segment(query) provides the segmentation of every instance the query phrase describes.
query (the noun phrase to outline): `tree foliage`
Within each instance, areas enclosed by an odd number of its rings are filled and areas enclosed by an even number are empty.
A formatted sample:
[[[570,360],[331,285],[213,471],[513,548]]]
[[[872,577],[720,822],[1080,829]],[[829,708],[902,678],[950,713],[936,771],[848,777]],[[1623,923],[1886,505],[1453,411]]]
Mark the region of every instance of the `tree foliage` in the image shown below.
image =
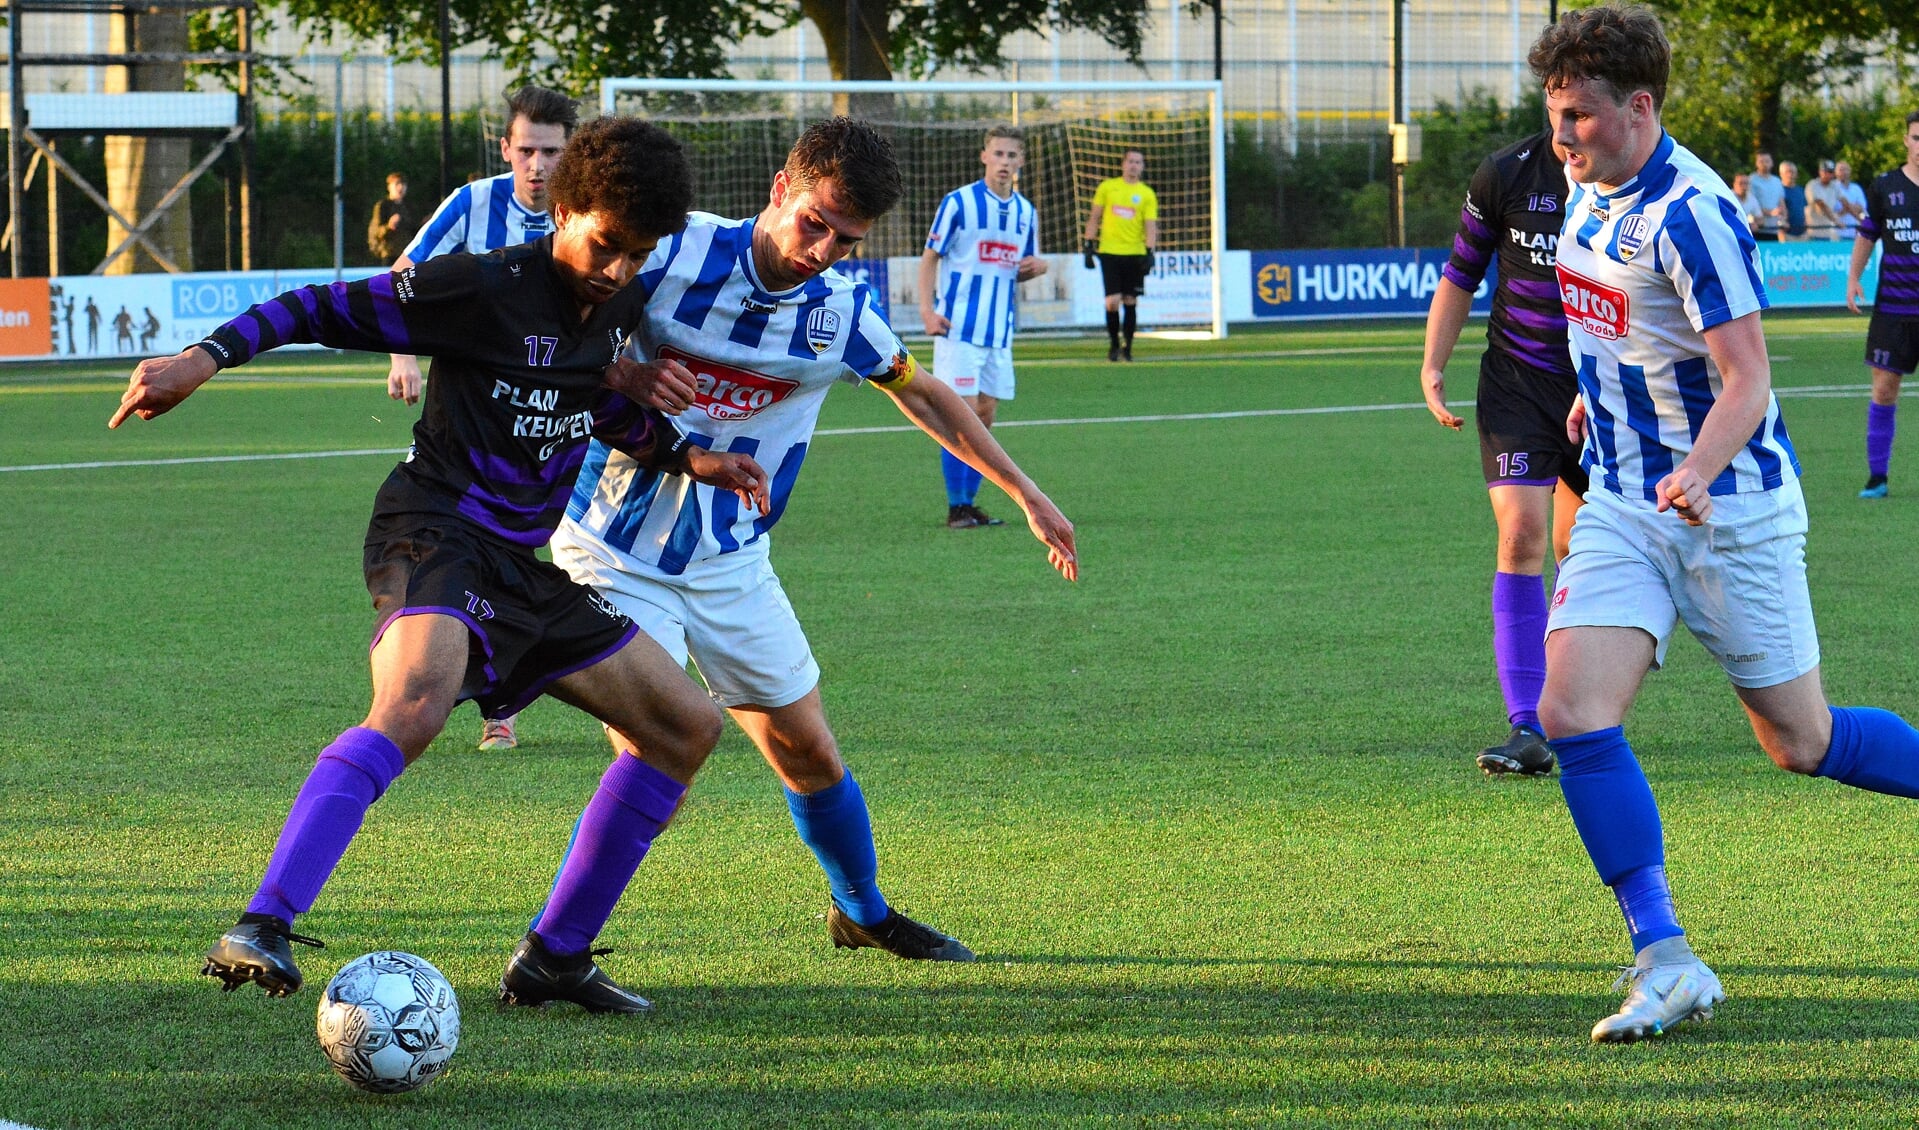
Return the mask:
[[[515,0],[450,0],[451,37],[455,47],[484,43],[515,76],[578,92],[591,90],[602,77],[723,77],[727,72],[728,52],[735,43],[811,20],[821,36],[835,77],[870,79],[925,73],[937,65],[989,70],[1003,64],[1001,44],[1019,31],[1086,30],[1094,32],[1129,59],[1138,62],[1149,9],[1145,0],[852,0],[856,12],[849,66],[847,0],[546,0],[534,5]],[[397,59],[438,61],[438,0],[280,0],[267,10],[268,18],[285,20],[320,40],[342,29],[353,36],[381,44]]]

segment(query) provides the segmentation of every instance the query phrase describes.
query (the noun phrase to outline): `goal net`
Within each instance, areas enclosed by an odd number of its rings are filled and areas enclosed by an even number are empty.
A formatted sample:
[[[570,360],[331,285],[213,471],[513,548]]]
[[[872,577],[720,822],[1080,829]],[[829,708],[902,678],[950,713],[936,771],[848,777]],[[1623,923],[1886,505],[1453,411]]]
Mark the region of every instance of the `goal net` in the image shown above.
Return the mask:
[[[1021,287],[1021,329],[1103,326],[1103,292],[1097,271],[1083,269],[1078,250],[1094,191],[1102,180],[1118,175],[1124,151],[1135,148],[1146,156],[1145,182],[1158,195],[1158,262],[1141,301],[1140,321],[1146,329],[1226,334],[1218,268],[1224,248],[1224,148],[1219,85],[1211,82],[1131,83],[800,82],[613,79],[602,83],[602,112],[646,118],[665,127],[687,146],[697,172],[699,208],[732,217],[751,216],[764,208],[771,179],[805,125],[841,110],[871,121],[890,137],[902,164],[906,196],[863,240],[854,266],[886,293],[895,327],[918,329],[916,267],[935,210],[946,193],[980,178],[983,134],[992,124],[1017,124],[1025,133],[1025,162],[1017,185],[1038,210],[1040,251],[1052,258],[1053,270]]]

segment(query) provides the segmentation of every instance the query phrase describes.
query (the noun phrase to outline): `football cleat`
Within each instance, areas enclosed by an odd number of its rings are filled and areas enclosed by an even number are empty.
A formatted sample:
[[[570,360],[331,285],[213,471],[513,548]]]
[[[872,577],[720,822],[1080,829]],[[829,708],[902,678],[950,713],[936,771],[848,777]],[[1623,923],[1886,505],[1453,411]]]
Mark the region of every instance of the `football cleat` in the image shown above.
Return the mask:
[[[569,1001],[591,1012],[633,1014],[651,1010],[650,1002],[616,984],[592,959],[612,951],[603,948],[574,955],[554,955],[537,935],[530,931],[513,953],[501,978],[500,1000],[503,1005],[541,1007],[553,1001]]]
[[[967,504],[963,508],[974,520],[975,526],[1000,526],[1005,524],[1004,520],[992,517],[975,505]]]
[[[1121,348],[1120,355],[1120,360],[1127,363],[1133,362],[1133,358],[1130,343]]]
[[[1489,776],[1507,775],[1544,776],[1552,774],[1555,766],[1554,754],[1543,735],[1528,727],[1514,725],[1507,740],[1501,745],[1485,749],[1476,758],[1477,766]]]
[[[974,952],[956,939],[925,926],[894,910],[890,910],[886,919],[873,926],[862,926],[845,914],[836,903],[829,906],[828,919],[829,934],[836,948],[881,948],[899,957],[911,960],[970,962],[975,960]]]
[[[1121,348],[1117,345],[1111,345],[1108,350],[1107,357],[1108,362],[1119,362],[1121,358]]]
[[[291,955],[290,941],[322,949],[325,943],[290,931],[290,923],[276,916],[249,912],[243,914],[235,925],[227,930],[207,953],[201,974],[222,979],[224,991],[233,991],[250,982],[258,983],[270,997],[286,997],[299,990],[304,980]]]
[[[969,506],[961,505],[950,505],[946,524],[949,529],[968,529],[973,528],[981,524],[973,515]]]
[[[483,719],[483,732],[476,749],[486,751],[515,749],[518,745],[513,718],[497,719]]]
[[[1659,1036],[1683,1021],[1709,1021],[1715,1007],[1725,999],[1724,989],[1713,971],[1696,958],[1687,961],[1644,968],[1635,966],[1624,970],[1613,986],[1615,991],[1630,984],[1632,989],[1618,1012],[1599,1021],[1592,1029],[1591,1040],[1601,1043],[1626,1043]]]
[[[1886,475],[1871,475],[1865,486],[1858,494],[1858,498],[1869,500],[1883,499],[1889,496],[1888,479]]]

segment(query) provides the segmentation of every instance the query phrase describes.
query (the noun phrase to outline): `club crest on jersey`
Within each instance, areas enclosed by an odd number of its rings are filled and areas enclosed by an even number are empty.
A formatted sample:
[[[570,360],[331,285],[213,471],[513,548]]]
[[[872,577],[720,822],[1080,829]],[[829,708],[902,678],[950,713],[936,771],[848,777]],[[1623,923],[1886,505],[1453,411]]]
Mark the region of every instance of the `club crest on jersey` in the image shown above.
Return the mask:
[[[691,411],[704,411],[713,420],[734,421],[747,419],[786,398],[800,387],[798,382],[719,363],[667,346],[660,349],[659,359],[680,361],[694,375],[696,394]]]
[[[1616,244],[1621,261],[1630,261],[1643,244],[1650,231],[1650,223],[1644,215],[1632,215],[1625,218],[1619,226]]]
[[[1557,267],[1563,307],[1569,322],[1597,338],[1612,341],[1626,335],[1629,322],[1629,303],[1624,291],[1597,282],[1569,269],[1561,262]]]
[[[840,317],[838,313],[825,307],[814,309],[808,316],[805,327],[805,338],[808,345],[818,354],[822,354],[830,348],[837,336],[840,324]]]

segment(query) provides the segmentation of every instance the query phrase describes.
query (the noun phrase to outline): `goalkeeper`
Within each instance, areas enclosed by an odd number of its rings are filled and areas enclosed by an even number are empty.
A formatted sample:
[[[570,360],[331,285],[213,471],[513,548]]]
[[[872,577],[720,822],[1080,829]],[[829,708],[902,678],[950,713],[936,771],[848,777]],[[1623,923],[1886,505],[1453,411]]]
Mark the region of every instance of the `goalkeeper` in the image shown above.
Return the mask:
[[[1123,155],[1120,176],[1103,181],[1096,190],[1083,233],[1083,254],[1086,267],[1094,267],[1096,252],[1105,294],[1105,317],[1109,339],[1108,362],[1132,361],[1131,348],[1137,322],[1137,304],[1146,276],[1152,272],[1158,239],[1157,198],[1154,190],[1142,182],[1146,156],[1140,149],[1127,149]]]

